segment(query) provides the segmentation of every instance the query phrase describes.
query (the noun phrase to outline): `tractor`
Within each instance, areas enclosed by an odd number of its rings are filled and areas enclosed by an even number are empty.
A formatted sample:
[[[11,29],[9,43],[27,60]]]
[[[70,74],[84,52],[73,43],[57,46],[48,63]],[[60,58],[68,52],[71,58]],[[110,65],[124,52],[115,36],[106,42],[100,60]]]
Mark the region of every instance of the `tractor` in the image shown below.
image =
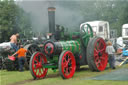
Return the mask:
[[[30,72],[32,75],[34,79],[36,79],[45,78],[47,74],[49,68],[50,68],[55,71],[57,69],[59,69],[59,73],[63,79],[65,79],[72,78],[76,70],[76,68],[78,68],[83,65],[88,65],[90,69],[90,70],[95,71],[101,71],[105,70],[105,69],[107,65],[108,57],[107,53],[105,53],[106,45],[106,44],[103,38],[95,36],[93,36],[93,30],[91,26],[89,24],[85,23],[80,26],[80,32],[75,32],[71,34],[71,39],[67,41],[63,40],[58,41],[50,40],[49,40],[44,43],[43,50],[45,51],[41,52],[37,51],[38,52],[34,52],[30,59],[29,66]]]

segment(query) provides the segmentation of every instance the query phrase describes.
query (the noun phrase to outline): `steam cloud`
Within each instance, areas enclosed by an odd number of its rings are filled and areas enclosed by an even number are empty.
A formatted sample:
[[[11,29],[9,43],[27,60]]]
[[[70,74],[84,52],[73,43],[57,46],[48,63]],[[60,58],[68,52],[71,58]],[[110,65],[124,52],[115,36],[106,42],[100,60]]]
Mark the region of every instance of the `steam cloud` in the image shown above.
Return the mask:
[[[44,33],[48,32],[49,27],[48,22],[48,13],[47,8],[50,7],[54,7],[56,8],[55,17],[55,23],[63,26],[70,29],[67,30],[79,30],[79,25],[84,22],[85,22],[83,17],[80,12],[79,8],[79,4],[77,0],[74,1],[70,0],[72,1],[66,0],[67,1],[53,0],[48,0],[36,1],[32,1],[28,0],[26,1],[22,0],[24,1],[18,2],[18,5],[24,9],[25,11],[30,13],[31,15],[32,27],[34,32],[39,32]]]

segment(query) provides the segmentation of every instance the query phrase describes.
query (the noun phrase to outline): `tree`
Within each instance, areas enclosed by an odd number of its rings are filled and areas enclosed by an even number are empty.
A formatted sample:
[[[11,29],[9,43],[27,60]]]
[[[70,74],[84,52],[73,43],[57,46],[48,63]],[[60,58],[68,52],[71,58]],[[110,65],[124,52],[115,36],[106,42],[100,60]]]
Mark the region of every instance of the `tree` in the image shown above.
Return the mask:
[[[84,17],[86,21],[85,22],[87,21],[100,20],[108,21],[110,25],[110,30],[113,29],[117,30],[118,36],[121,36],[122,26],[123,24],[128,23],[128,10],[127,12],[128,6],[128,1],[126,0],[119,0],[121,1],[117,0],[119,1],[115,0],[96,0],[94,1],[87,1],[83,4],[81,6],[81,13],[86,17]]]
[[[27,31],[29,34],[28,30],[31,30],[31,23],[29,18],[29,14],[24,11],[23,9],[16,5],[14,1],[13,0],[7,1],[9,0],[3,0],[5,1],[0,1],[0,42],[9,41],[10,36],[15,33],[19,33],[23,34],[24,33],[22,32],[27,30]]]

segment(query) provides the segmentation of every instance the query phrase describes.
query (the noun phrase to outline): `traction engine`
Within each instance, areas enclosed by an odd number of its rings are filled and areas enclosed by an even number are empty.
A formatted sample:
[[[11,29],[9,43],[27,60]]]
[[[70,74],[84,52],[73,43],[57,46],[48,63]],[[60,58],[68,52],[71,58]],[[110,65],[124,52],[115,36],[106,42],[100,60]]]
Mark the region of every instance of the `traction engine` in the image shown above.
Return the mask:
[[[104,40],[100,37],[94,37],[93,35],[93,31],[90,25],[86,23],[80,26],[80,32],[79,32],[72,34],[72,39],[68,41],[55,41],[49,40],[44,43],[44,45],[43,49],[44,49],[43,53],[39,52],[35,52],[32,56],[30,60],[29,67],[31,73],[34,79],[39,78],[43,78],[45,77],[47,73],[49,68],[50,68],[53,70],[59,69],[59,72],[62,77],[63,78],[65,79],[72,78],[75,72],[76,68],[77,68],[83,65],[88,65],[91,70],[94,71],[101,71],[105,70],[106,66],[107,66],[108,56],[105,52],[106,46],[106,44]],[[78,35],[75,35],[76,34]]]

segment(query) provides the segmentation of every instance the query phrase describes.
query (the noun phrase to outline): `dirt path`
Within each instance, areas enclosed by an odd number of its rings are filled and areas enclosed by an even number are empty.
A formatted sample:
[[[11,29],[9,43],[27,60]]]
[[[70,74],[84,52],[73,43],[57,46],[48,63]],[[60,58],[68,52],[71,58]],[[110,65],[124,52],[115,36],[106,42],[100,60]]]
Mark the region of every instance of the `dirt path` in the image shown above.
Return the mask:
[[[17,82],[10,84],[7,85],[21,85],[22,83],[22,85],[26,83],[32,82],[40,80],[41,79],[32,80],[34,79],[27,79],[29,80],[25,80]],[[51,75],[47,75],[46,78],[54,78],[60,76],[59,74],[49,74]]]
[[[14,83],[10,84],[7,85],[17,85],[24,84],[29,82],[33,82],[35,80],[31,79],[27,79],[29,80],[26,80]]]

